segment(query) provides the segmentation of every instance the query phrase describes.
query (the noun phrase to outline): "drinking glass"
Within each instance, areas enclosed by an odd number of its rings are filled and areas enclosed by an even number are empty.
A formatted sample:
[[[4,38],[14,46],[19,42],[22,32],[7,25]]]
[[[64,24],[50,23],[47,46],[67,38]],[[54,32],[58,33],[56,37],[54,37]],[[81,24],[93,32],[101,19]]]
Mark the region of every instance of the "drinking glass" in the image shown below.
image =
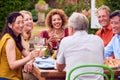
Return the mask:
[[[35,36],[34,39],[34,48],[35,50],[39,50],[43,48],[44,48],[45,41],[44,38],[39,37]]]

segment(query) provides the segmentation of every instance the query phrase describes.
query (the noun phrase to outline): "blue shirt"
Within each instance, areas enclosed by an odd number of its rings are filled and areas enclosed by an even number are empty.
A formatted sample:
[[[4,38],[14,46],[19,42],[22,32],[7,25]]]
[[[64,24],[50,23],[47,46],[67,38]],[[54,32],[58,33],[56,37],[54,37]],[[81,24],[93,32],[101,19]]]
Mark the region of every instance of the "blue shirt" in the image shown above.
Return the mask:
[[[115,59],[120,59],[120,35],[116,34],[105,48],[104,53],[105,58],[108,57],[110,57],[114,52]]]

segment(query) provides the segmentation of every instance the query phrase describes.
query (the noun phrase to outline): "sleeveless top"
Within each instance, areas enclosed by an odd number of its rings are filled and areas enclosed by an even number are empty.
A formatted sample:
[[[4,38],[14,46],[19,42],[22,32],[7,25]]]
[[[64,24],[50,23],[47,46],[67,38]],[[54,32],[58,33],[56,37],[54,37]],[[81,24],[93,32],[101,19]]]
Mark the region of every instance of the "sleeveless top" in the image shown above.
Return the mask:
[[[22,71],[22,67],[17,68],[19,69],[12,70],[10,69],[7,58],[6,54],[6,50],[5,49],[7,40],[11,38],[13,39],[11,35],[10,37],[10,34],[5,34],[0,41],[0,78],[6,78],[10,80],[23,80]],[[16,60],[18,60],[22,58],[22,54],[18,48],[16,46]]]

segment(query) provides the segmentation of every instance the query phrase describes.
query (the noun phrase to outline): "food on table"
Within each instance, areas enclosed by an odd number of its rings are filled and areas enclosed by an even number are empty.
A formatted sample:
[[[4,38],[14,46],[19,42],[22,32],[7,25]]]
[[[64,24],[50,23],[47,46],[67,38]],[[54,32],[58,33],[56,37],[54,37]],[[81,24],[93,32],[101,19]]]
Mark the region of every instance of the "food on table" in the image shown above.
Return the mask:
[[[116,68],[120,66],[120,60],[114,59],[109,59],[109,60],[104,62],[104,65],[108,66],[112,68]]]

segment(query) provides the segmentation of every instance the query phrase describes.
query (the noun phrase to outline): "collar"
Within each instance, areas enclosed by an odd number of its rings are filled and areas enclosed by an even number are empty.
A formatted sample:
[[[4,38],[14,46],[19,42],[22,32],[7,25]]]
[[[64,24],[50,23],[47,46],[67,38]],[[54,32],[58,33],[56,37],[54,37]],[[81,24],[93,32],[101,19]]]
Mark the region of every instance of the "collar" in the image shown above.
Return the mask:
[[[85,31],[77,31],[73,34],[76,35],[86,35],[89,34]]]
[[[117,37],[120,41],[120,35],[117,34]]]
[[[106,31],[111,31],[112,29],[111,25],[109,24],[104,30],[102,27],[101,32],[102,33]]]
[[[102,27],[103,32],[105,30],[112,30],[112,28],[110,24],[104,29]]]

